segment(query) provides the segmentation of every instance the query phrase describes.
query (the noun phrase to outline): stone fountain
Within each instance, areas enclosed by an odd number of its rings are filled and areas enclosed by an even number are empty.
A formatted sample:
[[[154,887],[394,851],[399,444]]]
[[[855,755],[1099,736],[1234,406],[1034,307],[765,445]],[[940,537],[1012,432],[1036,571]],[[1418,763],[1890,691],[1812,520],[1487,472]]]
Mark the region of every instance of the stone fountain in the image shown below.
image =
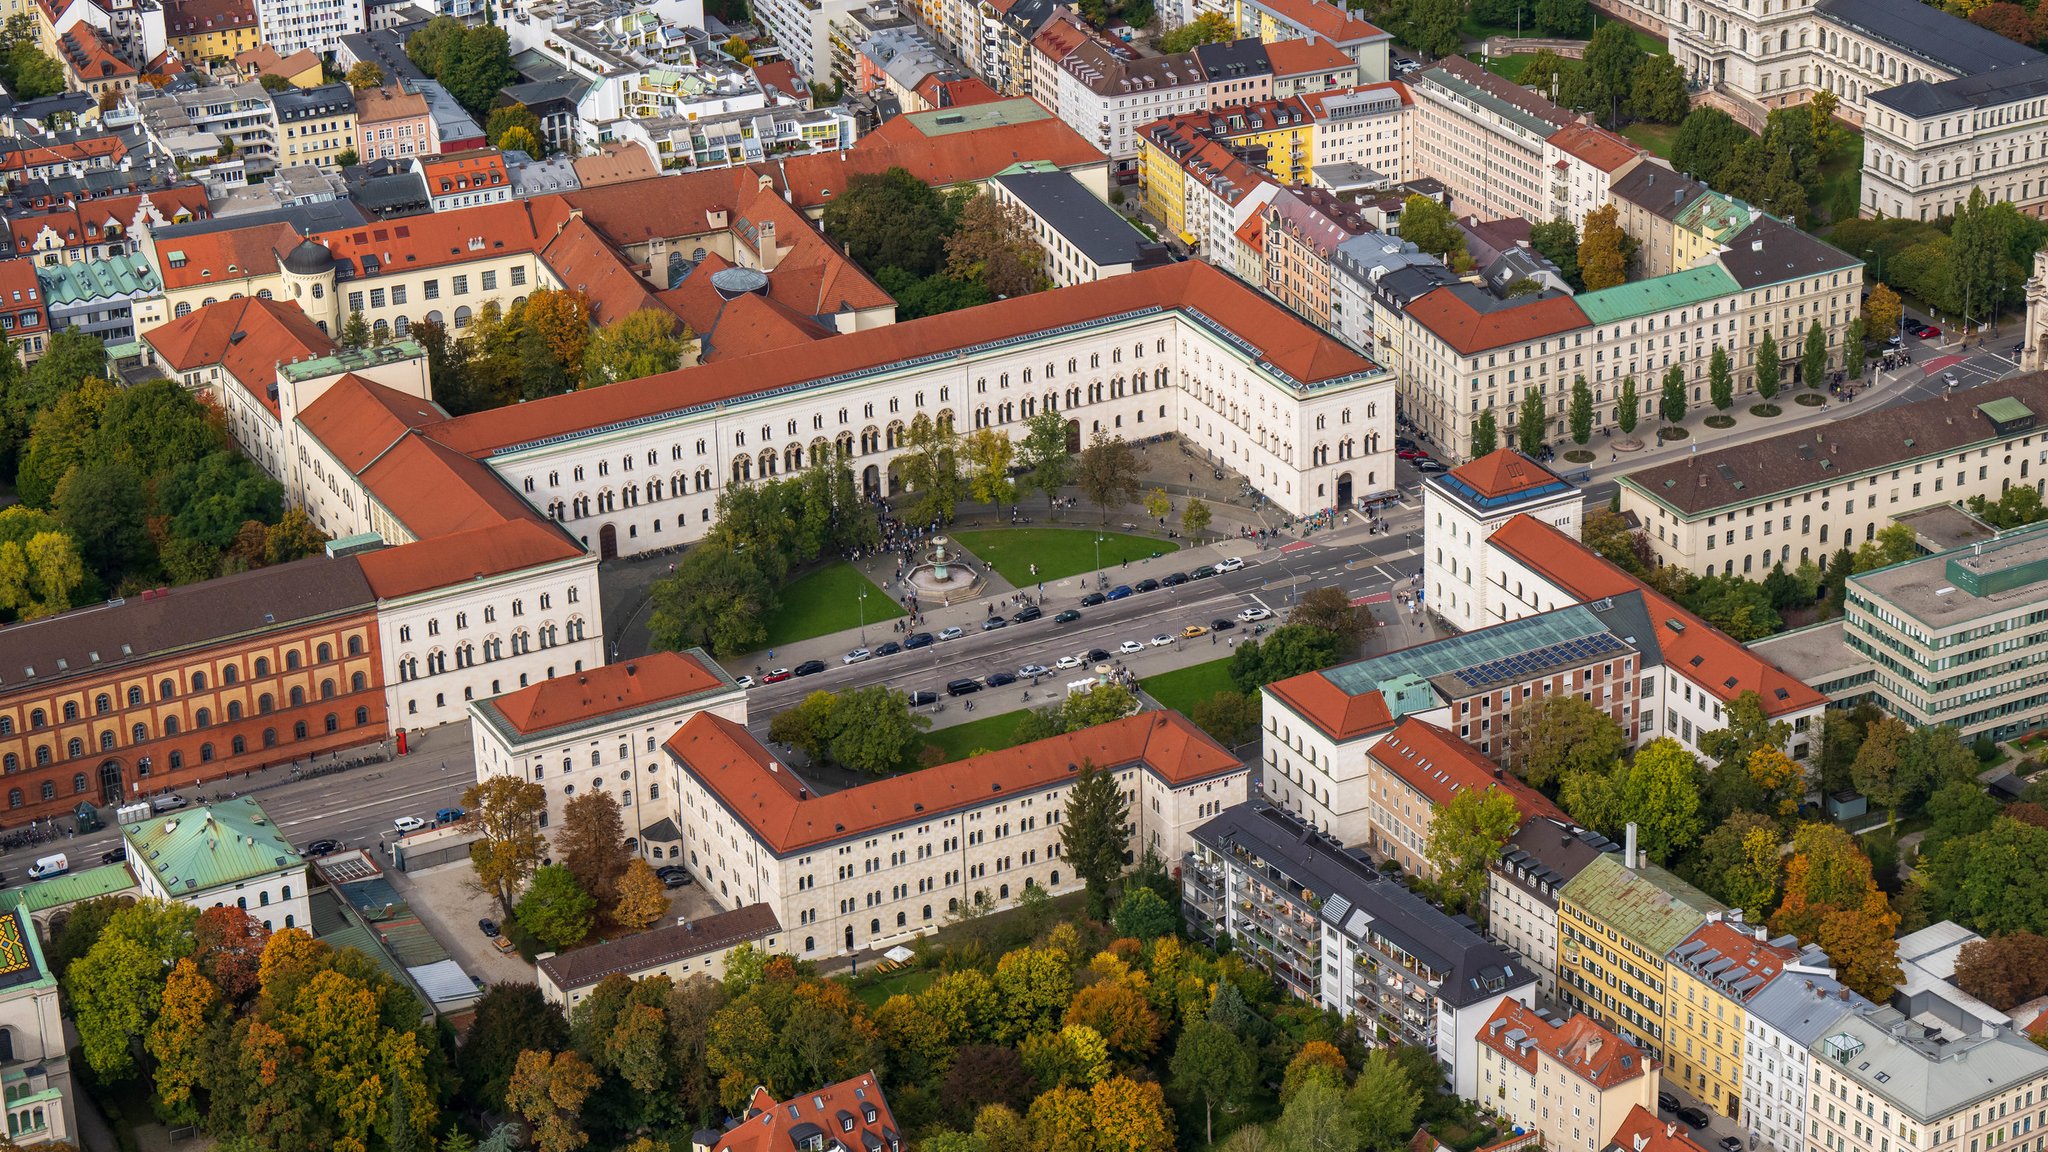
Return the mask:
[[[979,574],[948,548],[948,539],[943,536],[933,536],[923,562],[914,566],[906,578],[909,585],[922,598],[948,598],[969,593],[979,582]]]

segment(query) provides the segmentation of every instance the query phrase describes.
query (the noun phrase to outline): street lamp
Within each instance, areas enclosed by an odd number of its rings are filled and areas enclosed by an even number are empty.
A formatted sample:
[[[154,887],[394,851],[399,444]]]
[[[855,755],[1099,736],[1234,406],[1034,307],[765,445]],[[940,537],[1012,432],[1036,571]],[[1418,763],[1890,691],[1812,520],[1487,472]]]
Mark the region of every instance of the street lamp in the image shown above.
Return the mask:
[[[857,610],[859,614],[860,626],[860,641],[862,646],[866,645],[864,626],[864,602],[867,596],[867,590],[863,588],[857,590]]]

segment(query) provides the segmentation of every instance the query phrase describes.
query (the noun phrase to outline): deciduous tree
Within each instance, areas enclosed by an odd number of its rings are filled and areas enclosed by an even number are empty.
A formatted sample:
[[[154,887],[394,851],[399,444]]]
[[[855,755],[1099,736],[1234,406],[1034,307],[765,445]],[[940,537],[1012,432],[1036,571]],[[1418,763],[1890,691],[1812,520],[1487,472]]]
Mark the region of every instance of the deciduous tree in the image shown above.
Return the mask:
[[[743,553],[709,540],[686,552],[672,575],[655,582],[651,592],[650,634],[655,647],[672,650],[701,645],[717,656],[729,658],[762,647],[767,635],[765,620],[779,603],[771,577],[756,564],[757,552]]]
[[[1665,374],[1663,379],[1660,411],[1665,423],[1676,426],[1681,423],[1685,415],[1687,403],[1685,375],[1682,365],[1674,364]]]
[[[1865,320],[1860,315],[1851,321],[1844,339],[1843,370],[1846,380],[1860,381],[1864,374],[1867,356],[1865,346],[1868,339],[1868,334]]]
[[[1661,737],[1641,747],[1630,760],[1616,763],[1610,772],[1584,771],[1566,777],[1560,792],[1561,805],[1578,821],[1619,840],[1625,824],[1633,822],[1639,826],[1639,844],[1654,862],[1664,863],[1696,844],[1704,827],[1700,792],[1701,780],[1698,762],[1676,739]]]
[[[550,1055],[569,1046],[569,1028],[560,1010],[531,983],[507,982],[488,985],[474,1008],[472,1019],[456,1051],[455,1064],[466,1098],[479,1101],[504,1099],[520,1053],[526,1049]]]
[[[1616,417],[1618,426],[1625,436],[1632,434],[1637,426],[1640,410],[1640,400],[1637,393],[1635,378],[1630,375],[1625,377],[1617,401]]]
[[[1091,1090],[1093,1122],[1100,1148],[1131,1152],[1173,1152],[1175,1145],[1172,1117],[1159,1084],[1151,1081],[1137,1081],[1124,1076],[1116,1076],[1097,1082]]]
[[[1777,346],[1771,332],[1765,331],[1758,345],[1755,359],[1754,386],[1762,400],[1769,401],[1778,393],[1782,372]]]
[[[124,1078],[135,1066],[135,1045],[146,1036],[161,1007],[166,980],[176,962],[193,954],[197,909],[158,901],[142,901],[112,915],[91,949],[66,970],[65,988],[86,1060],[96,1074],[108,1081]]]
[[[1517,445],[1523,454],[1533,457],[1540,454],[1547,440],[1546,415],[1543,395],[1532,385],[1526,390],[1520,407],[1516,429]]]
[[[548,844],[539,823],[547,805],[544,786],[511,775],[495,774],[463,791],[462,803],[479,838],[471,843],[470,857],[479,885],[496,896],[504,915],[511,916],[514,897],[547,853]]]
[[[905,510],[905,517],[915,524],[950,523],[965,492],[961,474],[959,438],[948,415],[937,419],[921,411],[913,419],[907,431],[904,454],[898,458],[897,468],[905,487],[915,498]]]
[[[1105,523],[1110,507],[1135,500],[1138,492],[1139,462],[1131,445],[1121,437],[1097,430],[1080,456],[1075,481],[1082,492],[1100,511]]]
[[[1212,518],[1212,514],[1207,503],[1197,497],[1191,497],[1184,506],[1181,521],[1183,533],[1191,539],[1199,541],[1210,525]]]
[[[523,103],[514,102],[493,108],[485,122],[485,136],[496,148],[504,149],[503,137],[508,130],[515,128],[523,128],[536,140],[542,137],[542,127],[538,116]]]
[[[1469,457],[1476,459],[1490,454],[1498,449],[1498,434],[1496,418],[1490,408],[1482,413],[1473,423],[1471,431]]]
[[[1186,52],[1200,45],[1227,41],[1235,37],[1236,32],[1228,17],[1218,12],[1203,12],[1194,21],[1170,29],[1161,35],[1157,46],[1162,53],[1171,54]]]
[[[1431,818],[1425,855],[1437,872],[1435,886],[1440,899],[1450,909],[1482,914],[1489,864],[1496,859],[1520,823],[1520,813],[1512,795],[1497,787],[1480,791],[1461,789],[1448,803],[1437,806]]]
[[[1016,488],[1010,476],[1016,446],[1009,436],[993,427],[983,427],[967,435],[963,443],[968,473],[968,486],[973,499],[992,506],[1015,502]]]
[[[1176,934],[1181,929],[1181,918],[1178,910],[1149,888],[1135,885],[1125,888],[1114,910],[1112,923],[1118,935],[1145,941]]]
[[[1347,1103],[1364,1152],[1387,1152],[1402,1147],[1415,1130],[1415,1117],[1422,1103],[1421,1093],[1385,1046],[1372,1049],[1349,1092]]]
[[[1205,732],[1228,748],[1249,740],[1257,731],[1261,717],[1259,705],[1245,694],[1230,690],[1220,690],[1198,703],[1189,711],[1189,718]]]
[[[1704,838],[1688,872],[1689,878],[1704,890],[1731,905],[1743,909],[1753,922],[1761,922],[1777,906],[1783,865],[1779,849],[1780,839],[1776,823],[1760,813],[1737,811]]]
[[[1608,205],[1588,213],[1584,223],[1578,257],[1581,275],[1588,290],[1594,291],[1618,285],[1626,281],[1628,261],[1625,233],[1618,224],[1618,211],[1613,205]],[[1620,31],[1629,34],[1624,25]]]
[[[583,353],[583,383],[586,388],[678,370],[694,349],[694,337],[687,325],[680,324],[676,317],[664,309],[642,308],[611,321],[590,335]]]
[[[544,1152],[572,1152],[588,1144],[589,1137],[582,1127],[581,1114],[587,1099],[600,1085],[600,1078],[583,1057],[572,1051],[557,1053],[529,1051],[520,1054],[508,1087],[506,1104],[530,1124],[536,1148]]]
[[[1342,1090],[1346,1085],[1350,1070],[1342,1052],[1328,1041],[1312,1040],[1303,1045],[1285,1067],[1279,1099],[1284,1108],[1307,1083],[1320,1079]]]
[[[1825,382],[1828,360],[1827,340],[1818,318],[1811,323],[1806,335],[1802,364],[1802,377],[1807,388],[1818,388]]]
[[[1049,516],[1057,493],[1072,480],[1075,459],[1067,451],[1068,417],[1048,406],[1029,419],[1019,453],[1019,462],[1026,470],[1022,483],[1046,496]]]
[[[1361,1137],[1343,1088],[1320,1077],[1314,1077],[1303,1085],[1284,1108],[1272,1132],[1282,1149],[1312,1149],[1318,1152],[1359,1152]]]
[[[993,193],[984,191],[969,199],[961,209],[956,227],[946,241],[946,274],[954,279],[979,283],[994,298],[1028,295],[1050,285],[1045,269],[1045,253],[1033,236],[1030,219],[1021,206],[999,200]]]
[[[1955,981],[1966,992],[2003,1012],[2048,993],[2048,938],[2032,932],[2018,933],[1965,943],[1958,953],[1955,966]]]
[[[272,933],[242,908],[222,905],[200,911],[194,926],[194,951],[201,973],[219,992],[229,1006],[245,1004],[258,991],[261,957]]]
[[[1568,774],[1585,771],[1604,772],[1620,759],[1627,747],[1626,734],[1608,713],[1576,695],[1549,695],[1516,712],[1509,728],[1510,765],[1522,778],[1535,787],[1551,791]]]
[[[1725,346],[1716,345],[1711,356],[1709,371],[1710,394],[1712,403],[1716,410],[1726,412],[1733,405],[1733,381],[1729,358]]]
[[[1569,421],[1573,442],[1582,446],[1588,443],[1593,425],[1593,400],[1591,390],[1583,376],[1577,376],[1574,381],[1570,403]]]
[[[1857,789],[1874,804],[1887,811],[1889,825],[1895,827],[1898,808],[1914,784],[1906,772],[1906,745],[1913,731],[1895,717],[1887,716],[1872,724],[1867,731],[1851,768],[1851,774]]]
[[[152,1080],[160,1113],[169,1122],[191,1124],[202,1118],[194,1092],[203,1085],[211,1055],[209,1042],[214,1023],[214,1013],[220,1002],[220,993],[201,973],[189,957],[179,959],[168,977],[158,1013],[147,1034],[145,1048],[156,1062]]]
[[[623,926],[642,929],[650,928],[667,913],[668,903],[662,882],[647,861],[635,857],[618,880],[618,900],[611,913],[612,921]]]
[[[536,870],[526,892],[517,903],[514,913],[521,927],[545,945],[556,950],[565,949],[583,941],[593,925],[597,903],[578,883],[575,875],[563,865],[549,865]]]
[[[1415,244],[1421,251],[1442,259],[1448,264],[1456,264],[1461,258],[1469,264],[1465,234],[1458,228],[1455,214],[1446,206],[1434,198],[1420,194],[1412,194],[1404,201],[1398,227],[1401,238]]]
[[[1870,333],[1887,339],[1898,331],[1902,314],[1902,304],[1899,294],[1882,281],[1873,285],[1864,304],[1862,316]]]
[[[1066,1011],[1065,1025],[1080,1025],[1094,1030],[1104,1041],[1111,1057],[1131,1065],[1142,1065],[1156,1048],[1162,1029],[1158,1019],[1144,996],[1129,987],[1111,983],[1099,983],[1081,988],[1074,995]],[[1157,900],[1149,890],[1139,890]]]

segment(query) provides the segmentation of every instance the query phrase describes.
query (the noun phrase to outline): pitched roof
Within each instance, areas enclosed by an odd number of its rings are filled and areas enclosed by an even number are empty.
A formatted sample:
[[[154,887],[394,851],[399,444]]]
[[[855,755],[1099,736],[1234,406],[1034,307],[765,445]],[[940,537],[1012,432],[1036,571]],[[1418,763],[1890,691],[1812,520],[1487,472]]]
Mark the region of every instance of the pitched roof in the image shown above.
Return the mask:
[[[690,326],[698,341],[698,363],[710,363],[802,345],[835,336],[837,332],[769,297],[745,291],[728,299],[712,285],[712,277],[718,271],[735,266],[712,252],[675,287],[656,295],[658,300]]]
[[[1318,672],[1310,672],[1271,683],[1265,687],[1296,713],[1333,739],[1344,740],[1394,727],[1395,720],[1382,693],[1377,690],[1352,695]]]
[[[1682,1124],[1663,1120],[1640,1105],[1632,1105],[1604,1152],[1706,1152],[1703,1146],[1693,1140]]]
[[[363,574],[380,599],[389,600],[476,579],[584,556],[584,550],[566,538],[560,531],[529,520],[503,522],[359,555]]]
[[[1567,817],[1546,797],[1503,769],[1448,731],[1412,716],[1405,718],[1366,753],[1376,763],[1423,795],[1435,808],[1450,803],[1458,792],[1498,789],[1511,796],[1523,820],[1540,817],[1562,820]]]
[[[1569,295],[1544,295],[1507,302],[1507,307],[1482,310],[1469,295],[1453,285],[1437,288],[1410,303],[1405,313],[1460,355],[1472,355],[1486,350],[1526,343],[1588,326],[1588,318]]]
[[[1506,997],[1481,1029],[1479,1042],[1531,1073],[1537,1072],[1539,1049],[1573,1075],[1589,1083],[1597,1091],[1603,1091],[1639,1077],[1648,1070],[1649,1058],[1637,1047],[1622,1039],[1589,1016],[1578,1012],[1567,1018],[1539,1012],[1511,997]]]
[[[1561,895],[1590,916],[1611,927],[1632,944],[1662,958],[1707,920],[1708,913],[1726,913],[1725,906],[1662,868],[1652,865],[1627,866],[1617,857],[1605,854],[1593,860],[1563,888]]]
[[[2027,65],[2042,58],[2038,51],[1942,10],[1923,12],[1917,0],[1822,0],[1814,9],[1822,19],[1851,29],[1946,70],[1964,76]]]
[[[430,110],[426,97],[418,92],[408,92],[395,85],[387,85],[382,87],[362,90],[354,93],[359,122],[366,125],[372,123],[411,117],[427,117]]]
[[[803,81],[794,64],[787,61],[776,61],[768,63],[755,65],[752,70],[755,77],[766,90],[779,91],[801,101],[808,101],[811,95],[808,85]]]
[[[1342,6],[1314,0],[1255,0],[1256,7],[1265,9],[1294,27],[1340,44],[1388,38],[1388,33],[1353,15]]]
[[[1421,79],[1472,95],[1494,102],[1515,119],[1524,120],[1531,126],[1548,125],[1552,131],[1544,133],[1546,137],[1578,123],[1578,116],[1532,89],[1523,87],[1461,56],[1448,56],[1440,59],[1421,75]]]
[[[720,951],[744,941],[758,941],[781,930],[773,909],[767,903],[757,903],[697,919],[668,923],[651,930],[544,957],[535,964],[557,988],[567,991],[594,986],[612,975],[631,977],[689,958]]]
[[[960,108],[949,108],[898,116],[862,138],[851,148],[834,152],[793,156],[754,166],[775,176],[797,208],[819,208],[842,194],[853,175],[879,173],[894,167],[904,168],[924,183],[939,188],[985,180],[1021,161],[1041,161],[1069,169],[1107,163],[1102,153],[1070,127],[1029,98],[1017,98]]]
[[[1502,448],[1451,470],[1450,475],[1483,499],[1495,500],[1562,483],[1561,479],[1545,466],[1512,448]]]
[[[143,333],[143,337],[176,371],[183,372],[217,364],[273,415],[279,414],[278,400],[271,393],[279,364],[333,352],[336,343],[302,312],[297,302],[239,296],[202,307]]]
[[[164,816],[150,816],[123,829],[131,866],[151,871],[165,890],[179,897],[193,896],[227,885],[288,870],[305,869],[297,851],[252,797],[239,797]]]
[[[1604,324],[1734,296],[1741,286],[1718,264],[1708,263],[1645,280],[1630,281],[1604,289],[1579,294],[1575,299],[1592,324]]]
[[[638,180],[661,175],[645,147],[636,143],[619,141],[602,145],[597,153],[573,158],[571,166],[580,186],[586,189]]]
[[[1712,917],[1671,951],[1669,961],[1687,970],[1724,996],[1745,1003],[1788,965],[1797,962],[1802,954],[1795,937],[1770,938],[1764,926],[1750,926]]]
[[[253,0],[169,0],[163,6],[165,32],[171,37],[205,34],[256,26],[257,18]]]
[[[701,652],[658,651],[634,660],[601,666],[580,673],[558,676],[480,703],[477,707],[501,721],[510,732],[530,736],[656,706],[705,692],[735,689],[733,682],[705,661]]]
[[[166,290],[174,290],[209,283],[223,283],[277,272],[282,253],[291,251],[303,239],[292,224],[279,220],[245,227],[227,227],[212,231],[172,237],[152,234],[152,241]]]
[[[746,1119],[719,1138],[710,1152],[795,1152],[818,1144],[877,1152],[902,1146],[902,1139],[874,1073],[869,1073],[777,1103],[764,1086],[755,1089]]]
[[[446,413],[429,400],[422,400],[351,372],[326,389],[319,398],[299,412],[297,419],[351,474],[359,474],[402,438],[408,430],[445,421]]]
[[[925,356],[959,352],[993,342],[1152,308],[1185,310],[1232,332],[1253,347],[1260,360],[1295,380],[1309,385],[1376,370],[1370,362],[1251,289],[1202,262],[1189,261],[843,335],[817,343],[799,358],[769,352],[464,416],[433,430],[435,437],[467,453],[480,454],[553,435],[593,429],[644,416],[681,411],[770,390],[888,367]]]
[[[1245,766],[1177,712],[1143,712],[1079,731],[821,795],[813,794],[740,725],[706,712],[695,715],[666,742],[665,748],[772,852],[783,855],[892,827],[1071,783],[1078,765],[1089,762],[1106,771],[1142,766],[1173,786],[1242,770]]]
[[[1275,41],[1265,46],[1265,51],[1275,77],[1294,77],[1356,68],[1356,62],[1347,54],[1326,39],[1312,39],[1302,38]]]
[[[1552,146],[1593,166],[1611,174],[1645,156],[1645,150],[1617,134],[1593,125],[1574,125],[1560,130],[1548,139]]]
[[[1863,261],[1801,230],[1769,216],[1760,215],[1725,245],[1718,255],[1720,263],[1742,288],[1755,288],[1862,266]]]
[[[1746,692],[1756,692],[1766,715],[1777,716],[1826,704],[1821,694],[1549,524],[1525,514],[1513,517],[1488,540],[1581,602],[1640,592],[1651,617],[1657,621],[1654,638],[1666,665],[1726,703]]]
[[[579,217],[568,220],[542,250],[541,257],[567,288],[586,294],[593,324],[604,325],[642,309],[662,306],[645,283],[584,218]]]

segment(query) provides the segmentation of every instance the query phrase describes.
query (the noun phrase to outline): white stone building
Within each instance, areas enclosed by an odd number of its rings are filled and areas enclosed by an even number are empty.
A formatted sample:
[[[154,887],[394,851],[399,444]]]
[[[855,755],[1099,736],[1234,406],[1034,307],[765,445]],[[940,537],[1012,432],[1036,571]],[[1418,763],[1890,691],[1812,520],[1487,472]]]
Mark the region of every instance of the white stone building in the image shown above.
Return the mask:
[[[1432,612],[1464,631],[1489,623],[1478,612],[1479,591],[1488,581],[1489,539],[1511,516],[1527,514],[1577,538],[1584,505],[1577,489],[1540,464],[1512,449],[1502,449],[1451,471],[1424,478],[1423,513],[1426,532],[1423,574],[1426,601]]]
[[[308,870],[300,855],[253,797],[243,797],[151,816],[122,827],[123,843],[141,896],[198,907],[237,907],[272,932],[295,926],[311,931]]]
[[[1830,970],[1788,965],[1745,1004],[1745,1049],[1742,1064],[1741,1109],[1747,1127],[1765,1146],[1779,1152],[1800,1152],[1808,1147],[1808,1100],[1812,1092],[1812,1047],[1844,1017],[1876,1011],[1874,1005],[1836,980]]]

